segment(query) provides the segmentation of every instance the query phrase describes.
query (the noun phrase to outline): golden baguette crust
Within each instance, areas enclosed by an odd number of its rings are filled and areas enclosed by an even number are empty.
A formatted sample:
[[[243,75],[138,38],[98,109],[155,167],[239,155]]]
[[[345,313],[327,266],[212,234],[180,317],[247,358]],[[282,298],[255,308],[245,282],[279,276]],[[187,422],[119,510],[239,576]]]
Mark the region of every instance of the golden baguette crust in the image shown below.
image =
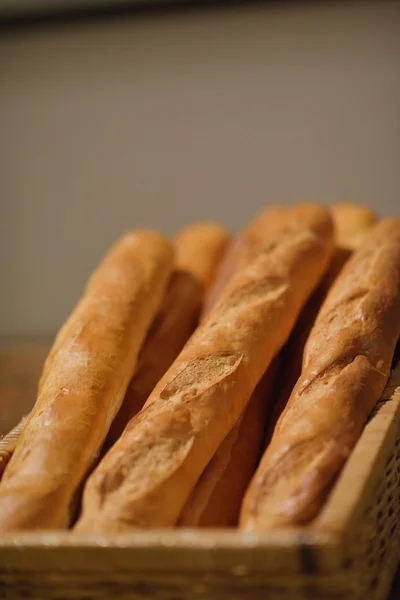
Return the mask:
[[[389,375],[391,362],[400,331],[400,220],[386,219],[376,225],[361,248],[353,254],[334,283],[319,313],[306,345],[304,353],[303,371],[277,424],[270,444],[246,494],[241,512],[241,526],[248,530],[265,530],[271,528],[308,522],[317,514],[332,484],[360,435],[368,416],[383,390]]]
[[[282,380],[282,389],[270,420],[267,437],[269,442],[277,421],[288,400],[301,373],[304,349],[307,339],[323,302],[330,288],[354,250],[366,240],[368,235],[378,218],[370,209],[363,205],[341,202],[335,204],[330,208],[335,228],[335,250],[328,268],[320,283],[303,309],[286,345],[282,352],[283,371],[280,375]]]
[[[179,518],[178,524],[183,527],[229,527],[237,524],[242,498],[259,460],[262,448],[267,410],[272,393],[278,361],[276,357],[258,384],[242,414],[207,465],[191,494]],[[265,242],[266,232],[270,235],[271,221],[277,209],[273,207],[266,209],[255,217],[243,231],[231,243],[221,263],[216,279],[211,287],[202,312],[202,319],[206,316],[233,275],[251,256],[251,247],[260,247],[260,240]],[[293,215],[293,209],[287,209],[288,219]]]
[[[129,384],[122,404],[115,418],[112,423],[102,450],[103,455],[108,451],[121,435],[130,419],[141,410],[150,393],[172,363],[196,327],[201,307],[202,289],[199,283],[187,272],[175,270],[170,279],[161,307],[151,325],[139,355],[137,368]]]
[[[334,220],[335,228],[335,236],[337,246],[347,248],[350,250],[354,250],[360,246],[364,239],[364,233],[374,225],[378,218],[376,214],[365,205],[342,201],[333,204],[330,209]]]
[[[179,519],[180,527],[229,527],[237,524],[243,497],[256,468],[263,448],[265,427],[274,389],[274,384],[279,366],[282,362],[280,354],[269,367],[253,393],[242,415],[224,440],[206,467],[190,496]],[[293,364],[292,352],[297,352],[297,360],[285,378],[288,384],[280,398],[271,420],[275,421],[284,407],[300,373],[303,346],[322,300],[322,287],[326,291],[327,280],[335,274],[348,256],[349,252],[336,249],[335,256],[330,264],[329,274],[324,276],[323,280],[303,311],[295,327],[296,337],[291,334],[291,339],[296,340],[296,344],[288,343],[286,350],[287,362]],[[221,264],[219,275],[211,289],[207,300],[206,309],[210,309],[213,302],[240,263],[244,262],[251,253],[251,247],[259,247],[260,243],[276,224],[274,218],[276,207],[271,207],[260,213],[232,243]],[[357,227],[356,214],[359,209],[360,219],[359,226],[364,226],[365,207],[354,207],[348,208],[346,204],[336,206],[333,215],[339,214],[339,220],[343,211],[346,215],[350,212],[352,219],[352,234]],[[299,331],[304,335],[300,353],[297,338]],[[295,207],[286,209],[288,214],[296,210]],[[300,215],[304,212],[300,206]]]
[[[248,485],[254,473],[261,455],[265,430],[266,415],[270,399],[272,395],[279,362],[279,354],[274,359],[254,391],[245,409],[206,467],[192,492],[183,510],[178,522],[181,527],[233,527],[237,525],[243,496]]]
[[[213,279],[222,256],[229,241],[229,234],[218,224],[211,222],[201,222],[182,229],[175,238],[175,269],[171,277],[159,311],[152,322],[139,356],[137,369],[129,385],[123,402],[111,426],[102,450],[103,455],[120,436],[127,423],[142,407],[145,401],[159,380],[172,363],[195,328],[198,321],[205,291]],[[13,454],[26,417],[9,434],[0,440],[0,477]]]
[[[239,268],[249,262],[260,250],[265,245],[266,241],[279,235],[280,231],[285,231],[288,221],[311,226],[320,237],[327,236],[327,240],[332,236],[331,223],[322,222],[317,215],[313,216],[310,210],[311,203],[303,203],[292,206],[281,206],[271,205],[256,215],[244,230],[233,241],[228,248],[221,261],[213,283],[210,287],[204,303],[203,314],[207,314],[216,303],[227,283]]]
[[[259,379],[285,341],[304,302],[317,283],[327,265],[332,249],[332,226],[329,213],[318,206],[308,205],[309,219],[295,219],[275,238],[260,248],[255,258],[231,280],[215,307],[199,327],[148,399],[142,411],[132,419],[121,437],[88,479],[83,495],[83,512],[76,529],[80,531],[114,532],[131,528],[167,526],[176,522],[191,491],[205,467],[242,412]],[[279,327],[271,327],[272,323],[279,323]],[[321,228],[327,233],[320,235]]]
[[[46,372],[36,403],[27,421],[12,458],[4,474],[0,487],[0,531],[28,528],[45,528],[62,526],[74,493],[99,451],[111,422],[119,407],[134,369],[138,352],[151,319],[161,300],[172,267],[173,253],[170,243],[157,233],[150,231],[139,231],[127,234],[114,246],[91,277],[84,294],[60,332],[45,368]]]
[[[206,290],[214,276],[223,252],[230,237],[223,228],[212,222],[200,222],[192,225],[180,231],[174,240],[175,254],[175,268],[160,308],[150,327],[139,356],[137,369],[129,385],[122,405],[112,424],[102,451],[104,455],[120,436],[128,422],[143,406],[149,395],[175,359],[196,327]]]
[[[205,291],[209,288],[216,275],[216,272],[225,251],[229,243],[230,237],[226,230],[216,223],[209,221],[194,224],[184,228],[176,235],[175,239],[176,265],[179,270],[190,273],[201,285]]]

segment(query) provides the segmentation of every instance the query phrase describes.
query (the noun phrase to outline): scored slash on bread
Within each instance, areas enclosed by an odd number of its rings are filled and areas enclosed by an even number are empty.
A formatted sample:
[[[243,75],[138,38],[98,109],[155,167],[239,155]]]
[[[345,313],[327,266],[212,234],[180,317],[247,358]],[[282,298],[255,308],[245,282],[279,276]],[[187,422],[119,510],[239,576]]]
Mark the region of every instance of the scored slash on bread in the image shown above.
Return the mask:
[[[222,292],[235,273],[246,264],[256,257],[258,253],[264,249],[269,240],[277,239],[281,235],[285,235],[289,222],[293,228],[294,225],[309,227],[314,230],[316,234],[322,237],[326,236],[327,243],[330,243],[332,235],[332,222],[320,219],[318,213],[312,210],[313,203],[304,203],[292,206],[286,206],[271,205],[255,216],[242,233],[234,239],[219,266],[214,283],[211,287],[206,297],[203,309],[203,315],[207,315],[220,297]]]
[[[277,424],[271,441],[254,476],[244,499],[241,515],[241,528],[257,531],[309,522],[318,512],[333,482],[358,439],[370,413],[383,391],[389,375],[392,358],[400,333],[400,220],[386,218],[376,225],[360,248],[353,254],[340,273],[326,297],[305,346],[302,373]]]
[[[46,363],[40,383],[37,401],[25,424],[14,453],[4,473],[0,487],[0,531],[29,528],[63,527],[74,494],[85,474],[97,456],[112,421],[118,410],[135,367],[138,353],[151,320],[161,301],[173,265],[173,250],[170,243],[155,231],[136,231],[123,236],[108,253],[89,281],[84,294],[58,335]]]
[[[210,285],[229,240],[227,232],[217,224],[210,222],[193,224],[181,230],[174,239],[175,259],[175,266],[160,308],[151,325],[139,355],[137,370],[132,378],[120,409],[112,424],[102,451],[104,455],[121,435],[128,422],[143,406],[151,392],[177,356],[197,325],[205,293]]]
[[[272,423],[277,425],[241,506],[240,526],[253,532],[308,523],[317,515],[383,390],[400,330],[400,221],[388,218],[373,228],[376,217],[368,208],[341,202],[329,208],[336,228],[334,241],[329,213],[315,204],[267,208],[235,239],[220,262],[229,237],[213,222],[186,227],[174,240],[174,248],[163,238],[150,230],[126,235],[110,252],[90,280],[83,297],[59,333],[48,356],[39,385],[38,398],[32,413],[0,441],[0,530],[62,527],[90,469],[95,466],[104,439],[109,429],[103,452],[125,431],[89,477],[85,489],[83,511],[74,531],[110,533],[157,526],[223,527],[236,525],[245,490],[258,462],[264,440],[264,425],[275,379],[284,381]],[[208,294],[198,329],[193,334],[206,290]]]
[[[265,427],[266,413],[271,398],[278,367],[278,357],[276,357],[258,384],[242,414],[207,465],[192,492],[179,518],[178,524],[182,527],[229,527],[237,524],[241,504],[244,493],[257,465],[261,453]],[[202,314],[203,320],[215,304],[222,291],[234,274],[242,266],[252,258],[252,248],[258,248],[271,234],[271,222],[276,214],[276,207],[266,209],[255,217],[243,231],[234,239],[220,264],[216,278],[207,295]],[[286,213],[293,216],[293,209],[289,208]]]
[[[273,358],[285,342],[304,303],[318,282],[327,266],[333,249],[333,229],[329,213],[316,205],[303,205],[293,218],[288,220],[285,211],[276,209],[276,219],[280,223],[279,234],[260,245],[247,264],[231,279],[218,302],[190,339],[174,363],[153,391],[141,412],[132,419],[123,434],[87,480],[83,497],[83,512],[74,530],[81,531],[113,532],[139,527],[167,526],[175,523],[192,489],[207,464],[242,412],[253,390]]]
[[[266,416],[273,393],[281,355],[276,355],[255,389],[246,407],[204,470],[192,492],[180,516],[178,523],[180,527],[232,527],[237,526],[243,496],[257,466],[262,451],[265,431]]]
[[[305,345],[320,308],[330,288],[355,249],[360,246],[367,237],[371,229],[378,219],[377,215],[366,206],[347,202],[338,202],[330,207],[335,229],[335,249],[328,268],[321,281],[302,311],[285,347],[282,352],[282,369],[280,375],[282,382],[280,393],[267,427],[267,441],[269,441],[277,421],[288,400],[301,373]]]
[[[376,216],[367,207],[341,202],[329,208],[334,219],[336,248],[327,272],[303,310],[284,350],[275,359],[255,389],[243,413],[206,467],[190,496],[179,519],[180,527],[227,527],[237,525],[243,497],[256,468],[263,448],[267,417],[274,399],[275,381],[281,367],[285,367],[283,390],[275,407],[270,420],[274,423],[285,405],[300,373],[304,345],[316,315],[329,287],[350,255],[352,248],[371,227],[376,220]],[[219,269],[219,275],[209,293],[206,305],[208,311],[239,264],[251,256],[253,246],[257,248],[266,235],[270,235],[275,222],[274,217],[275,208],[267,208],[254,219],[232,243]],[[288,208],[291,213],[298,209]],[[269,424],[268,430],[273,426]]]
[[[160,307],[152,322],[140,352],[136,371],[130,382],[123,402],[111,426],[102,450],[103,455],[120,436],[127,423],[142,407],[148,396],[167,369],[172,363],[197,325],[204,297],[214,278],[216,271],[229,241],[229,235],[221,226],[212,222],[200,222],[182,229],[174,238],[175,266]],[[0,477],[1,477],[15,449],[27,417],[25,417],[7,435],[0,439]],[[49,356],[53,356],[57,346],[54,345]],[[47,358],[47,365],[51,364],[51,359]]]

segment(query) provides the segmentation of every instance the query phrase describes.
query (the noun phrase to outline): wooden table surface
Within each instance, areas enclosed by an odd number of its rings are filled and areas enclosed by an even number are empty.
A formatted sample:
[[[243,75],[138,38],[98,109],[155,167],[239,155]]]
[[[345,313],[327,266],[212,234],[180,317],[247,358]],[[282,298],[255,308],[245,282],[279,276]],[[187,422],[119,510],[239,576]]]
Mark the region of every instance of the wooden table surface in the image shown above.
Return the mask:
[[[22,416],[27,415],[35,400],[37,383],[45,359],[51,343],[51,338],[20,339],[0,338],[0,436],[8,432],[12,427],[18,423]],[[396,579],[387,600],[400,600],[400,566]]]

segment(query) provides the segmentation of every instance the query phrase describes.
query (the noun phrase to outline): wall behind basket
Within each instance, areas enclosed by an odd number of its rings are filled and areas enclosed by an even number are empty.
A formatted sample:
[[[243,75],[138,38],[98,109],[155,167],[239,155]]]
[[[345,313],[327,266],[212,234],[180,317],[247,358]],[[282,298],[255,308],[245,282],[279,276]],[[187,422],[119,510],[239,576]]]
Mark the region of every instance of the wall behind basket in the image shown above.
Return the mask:
[[[345,197],[363,201],[385,214],[400,213],[400,124],[400,4],[385,2],[280,3],[173,14],[72,25],[8,34],[0,38],[0,198],[0,267],[1,271],[0,334],[54,333],[71,309],[91,269],[113,239],[127,227],[154,226],[169,234],[194,219],[216,218],[235,230],[266,202],[289,202],[310,197],[325,202]]]

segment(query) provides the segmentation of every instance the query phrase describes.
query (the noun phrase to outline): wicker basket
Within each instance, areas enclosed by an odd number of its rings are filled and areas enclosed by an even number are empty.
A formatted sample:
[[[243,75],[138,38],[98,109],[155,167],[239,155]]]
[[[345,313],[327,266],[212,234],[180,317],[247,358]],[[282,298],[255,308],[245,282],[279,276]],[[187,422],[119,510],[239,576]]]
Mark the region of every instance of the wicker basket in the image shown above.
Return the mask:
[[[388,593],[400,555],[400,362],[394,371],[384,394],[318,518],[308,527],[280,530],[265,534],[246,534],[233,531],[168,530],[131,533],[112,538],[80,536],[67,532],[44,532],[8,534],[0,540],[0,599],[33,598],[40,600],[92,599],[191,600],[198,598],[235,600],[262,598],[273,600],[383,600]]]

